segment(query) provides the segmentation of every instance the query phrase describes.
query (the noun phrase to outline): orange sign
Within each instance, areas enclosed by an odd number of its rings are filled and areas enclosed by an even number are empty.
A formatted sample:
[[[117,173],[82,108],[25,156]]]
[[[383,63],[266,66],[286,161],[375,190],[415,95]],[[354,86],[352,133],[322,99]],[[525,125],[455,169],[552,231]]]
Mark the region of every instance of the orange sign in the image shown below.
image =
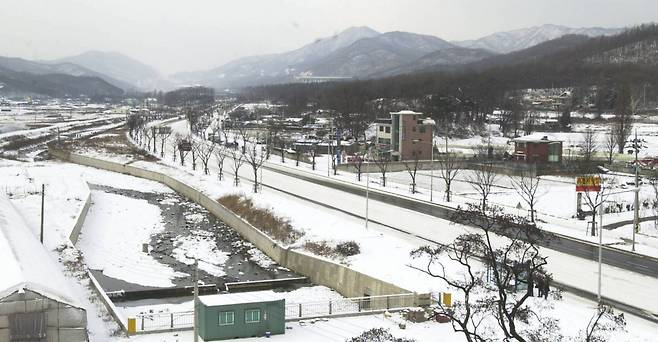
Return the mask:
[[[576,192],[597,192],[601,191],[601,177],[597,176],[587,176],[583,177],[576,177]]]

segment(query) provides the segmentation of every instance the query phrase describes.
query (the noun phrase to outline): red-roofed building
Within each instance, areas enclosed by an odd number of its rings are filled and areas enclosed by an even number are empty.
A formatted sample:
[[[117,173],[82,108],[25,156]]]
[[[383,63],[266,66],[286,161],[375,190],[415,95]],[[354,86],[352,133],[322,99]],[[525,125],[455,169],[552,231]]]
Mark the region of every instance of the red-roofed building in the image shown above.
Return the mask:
[[[561,163],[562,159],[562,141],[547,135],[541,134],[533,134],[526,136],[517,138],[513,140],[515,144],[515,148],[513,156],[513,160],[529,163]]]

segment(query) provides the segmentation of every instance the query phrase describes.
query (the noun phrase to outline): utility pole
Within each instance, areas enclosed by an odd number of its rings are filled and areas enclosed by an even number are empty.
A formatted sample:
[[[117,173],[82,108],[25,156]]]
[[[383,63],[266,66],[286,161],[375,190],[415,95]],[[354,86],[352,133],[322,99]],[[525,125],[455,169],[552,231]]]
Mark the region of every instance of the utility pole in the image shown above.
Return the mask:
[[[638,163],[639,141],[637,137],[637,129],[635,129],[635,137],[634,141],[635,155],[635,185],[638,190],[635,192],[634,205],[634,219],[633,223],[632,246],[632,251],[635,251],[636,236],[635,238],[636,233],[639,229],[639,167]]]
[[[194,265],[195,269],[194,278],[194,342],[198,342],[198,298],[199,294],[198,283],[198,259],[195,258],[195,262]]]
[[[365,219],[365,226],[366,230],[368,229],[369,217],[369,176],[370,166],[368,163],[368,169],[366,173],[366,198]],[[370,158],[370,148],[369,147],[367,154],[369,160]]]
[[[599,237],[598,260],[598,286],[597,297],[599,306],[602,304],[601,299],[601,295],[602,273],[602,246],[603,224],[603,196],[601,196],[601,201],[599,207]],[[603,189],[600,190],[603,191]]]
[[[44,235],[44,214],[45,194],[45,184],[42,184],[41,203],[41,215],[40,234],[40,241],[43,245]]]

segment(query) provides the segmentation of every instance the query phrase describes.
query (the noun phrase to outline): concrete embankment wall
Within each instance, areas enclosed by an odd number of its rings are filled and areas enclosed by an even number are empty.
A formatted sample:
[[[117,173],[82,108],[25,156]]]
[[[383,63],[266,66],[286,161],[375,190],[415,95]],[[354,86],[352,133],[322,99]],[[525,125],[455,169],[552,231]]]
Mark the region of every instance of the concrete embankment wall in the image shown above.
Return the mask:
[[[310,278],[312,282],[332,288],[347,297],[357,297],[367,295],[388,295],[408,293],[413,292],[385,281],[367,275],[332,261],[296,250],[284,247],[216,201],[192,187],[179,180],[164,174],[139,168],[131,165],[108,161],[70,153],[66,151],[52,149],[48,150],[52,156],[74,163],[125,174],[160,182],[164,184],[202,206],[235,230],[280,265]],[[415,305],[422,305],[429,304],[429,295],[420,295],[415,297]]]
[[[77,218],[69,236],[69,239],[73,245],[77,244],[78,238],[87,215],[89,208],[91,204],[91,192],[86,182],[84,182],[87,191],[87,195],[85,199],[84,204],[77,216]]]

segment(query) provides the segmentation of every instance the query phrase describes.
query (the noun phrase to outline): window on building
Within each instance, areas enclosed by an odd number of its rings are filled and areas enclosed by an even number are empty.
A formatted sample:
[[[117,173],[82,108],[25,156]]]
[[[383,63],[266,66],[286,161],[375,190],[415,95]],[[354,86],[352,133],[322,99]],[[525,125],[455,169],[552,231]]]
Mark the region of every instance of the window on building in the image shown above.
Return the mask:
[[[412,129],[413,132],[416,132],[416,126],[413,126]]]
[[[233,325],[235,321],[234,318],[234,312],[232,311],[227,311],[223,312],[219,312],[219,316],[218,321],[219,325]]]
[[[424,133],[426,132],[426,128],[424,125],[419,127],[419,131],[420,133]]]
[[[245,310],[245,323],[255,323],[260,322],[260,317],[261,313],[259,309],[248,309],[250,310]]]
[[[379,126],[379,131],[382,132],[384,131],[384,126]]]
[[[385,133],[390,133],[391,131],[391,127],[387,126],[385,129]]]

